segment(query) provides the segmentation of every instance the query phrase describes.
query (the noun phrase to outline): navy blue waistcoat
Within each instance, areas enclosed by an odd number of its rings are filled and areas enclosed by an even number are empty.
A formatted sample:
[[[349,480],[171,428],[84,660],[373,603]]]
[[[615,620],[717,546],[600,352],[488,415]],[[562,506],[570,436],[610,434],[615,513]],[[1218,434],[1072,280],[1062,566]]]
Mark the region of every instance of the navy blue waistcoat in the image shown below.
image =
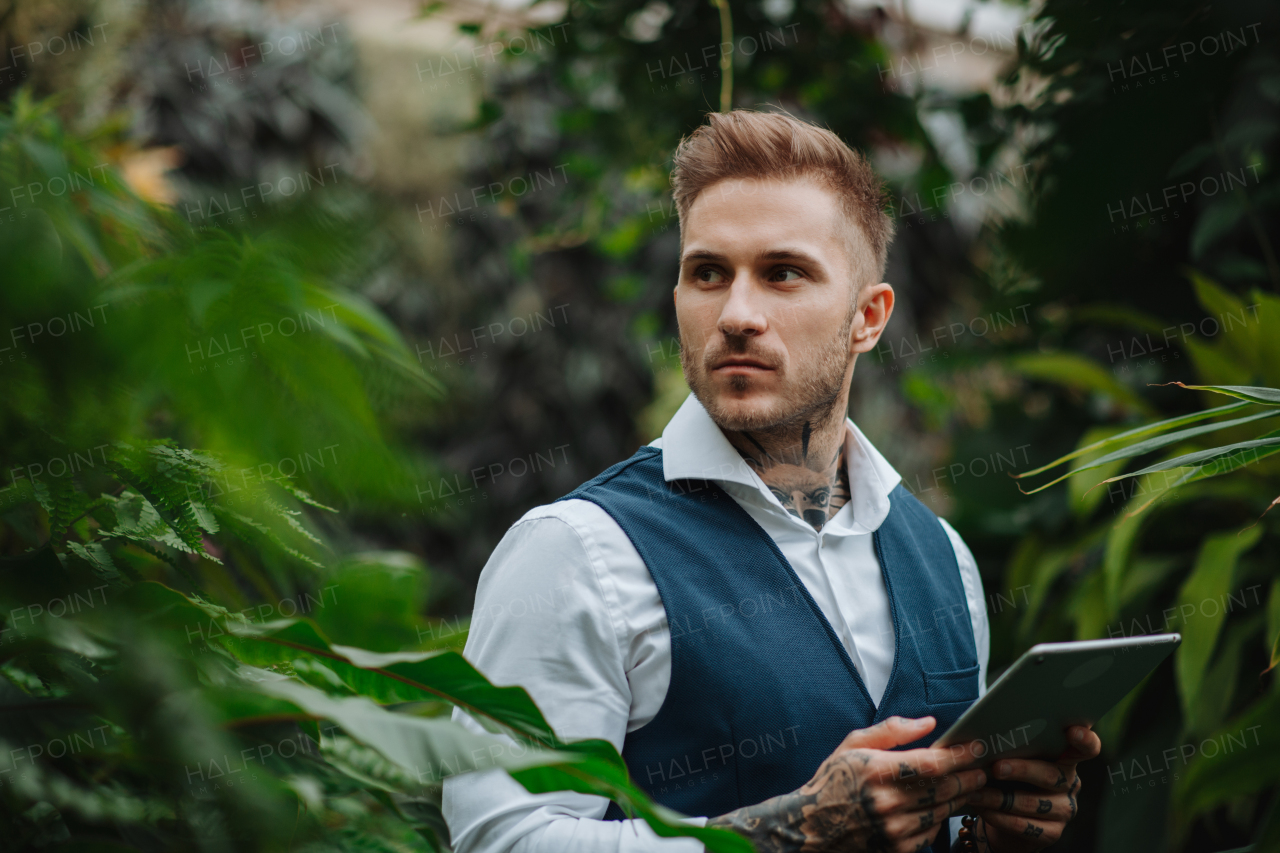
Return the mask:
[[[929,745],[978,697],[979,660],[954,548],[936,516],[899,485],[890,495],[891,510],[873,538],[888,594],[896,642],[891,676],[879,707],[874,704],[845,647],[772,538],[721,487],[707,480],[664,480],[661,449],[647,446],[560,499],[586,499],[602,507],[623,529],[644,561],[661,595],[671,633],[671,679],[665,700],[653,721],[626,735],[622,754],[634,781],[660,803],[689,815],[719,815],[796,789],[808,781],[849,732],[894,716],[938,718],[934,732],[902,749]],[[611,803],[605,819],[621,819],[622,811]],[[937,841],[945,850],[946,828]]]

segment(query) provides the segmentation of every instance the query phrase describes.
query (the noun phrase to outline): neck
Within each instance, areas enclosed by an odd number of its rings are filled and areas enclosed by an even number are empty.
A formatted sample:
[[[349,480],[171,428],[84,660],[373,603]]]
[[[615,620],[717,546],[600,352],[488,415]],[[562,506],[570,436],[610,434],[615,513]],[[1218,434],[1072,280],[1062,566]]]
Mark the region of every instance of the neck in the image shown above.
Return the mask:
[[[844,449],[845,437],[844,406],[839,406],[821,419],[806,419],[781,427],[757,431],[723,431],[730,442],[746,460],[787,510],[819,530],[849,499],[850,493]]]

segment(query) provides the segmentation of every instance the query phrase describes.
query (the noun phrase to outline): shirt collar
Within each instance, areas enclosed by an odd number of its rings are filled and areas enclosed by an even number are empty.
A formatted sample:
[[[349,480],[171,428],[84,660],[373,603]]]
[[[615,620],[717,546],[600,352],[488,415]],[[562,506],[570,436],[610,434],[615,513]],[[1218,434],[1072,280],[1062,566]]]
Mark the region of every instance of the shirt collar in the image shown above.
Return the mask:
[[[704,479],[722,483],[736,483],[759,490],[770,504],[777,504],[777,500],[729,441],[691,392],[664,430],[662,436],[650,444],[662,448],[664,480]],[[889,512],[889,495],[902,478],[850,419],[846,418],[846,454],[851,492],[851,517],[846,525],[836,524],[839,515],[823,528],[854,533],[876,531]]]

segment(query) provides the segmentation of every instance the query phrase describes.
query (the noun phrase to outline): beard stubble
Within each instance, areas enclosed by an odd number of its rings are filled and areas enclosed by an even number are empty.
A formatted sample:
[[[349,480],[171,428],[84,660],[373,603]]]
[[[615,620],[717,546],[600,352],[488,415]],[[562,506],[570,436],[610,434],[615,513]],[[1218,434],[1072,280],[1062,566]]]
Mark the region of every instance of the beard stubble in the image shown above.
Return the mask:
[[[784,368],[778,355],[755,347],[751,336],[717,333],[715,341],[700,352],[691,348],[684,329],[680,329],[682,369],[690,389],[717,425],[727,431],[761,433],[781,436],[801,428],[804,423],[822,424],[832,416],[842,393],[847,369],[853,356],[849,351],[849,338],[857,305],[851,304],[840,332],[822,344],[811,365],[802,365],[803,375],[793,378],[784,373],[779,376],[782,387],[780,398],[771,406],[738,412],[722,404],[719,392],[709,374],[709,365],[730,355],[754,358],[779,372]],[[733,393],[741,394],[750,390],[755,380],[749,376],[736,375],[729,378],[728,387]]]

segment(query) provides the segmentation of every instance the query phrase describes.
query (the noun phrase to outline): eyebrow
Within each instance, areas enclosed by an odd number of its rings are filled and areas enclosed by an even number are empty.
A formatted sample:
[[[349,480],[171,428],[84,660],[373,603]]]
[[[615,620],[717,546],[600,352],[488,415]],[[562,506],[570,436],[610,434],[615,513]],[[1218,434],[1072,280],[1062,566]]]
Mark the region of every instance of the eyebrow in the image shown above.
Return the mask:
[[[784,261],[788,260],[795,261],[818,267],[822,266],[821,262],[809,253],[798,248],[784,247],[764,252],[758,258],[762,260]]]
[[[709,250],[697,250],[686,253],[681,259],[681,266],[692,261],[724,261],[726,256]]]
[[[764,252],[757,256],[757,260],[772,261],[794,261],[821,268],[823,267],[820,261],[812,255],[798,248],[790,247],[782,247]],[[685,254],[681,260],[681,266],[694,261],[706,261],[721,262],[727,260],[725,255],[709,250],[694,250]]]

